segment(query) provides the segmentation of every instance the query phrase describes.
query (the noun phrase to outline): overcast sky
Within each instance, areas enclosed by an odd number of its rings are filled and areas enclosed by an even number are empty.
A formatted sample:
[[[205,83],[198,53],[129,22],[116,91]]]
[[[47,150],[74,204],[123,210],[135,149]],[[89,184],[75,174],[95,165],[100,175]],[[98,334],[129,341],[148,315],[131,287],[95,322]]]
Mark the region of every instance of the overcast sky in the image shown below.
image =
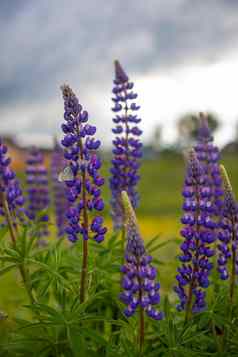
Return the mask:
[[[97,124],[99,137],[108,145],[111,139],[111,92],[113,72],[113,59],[119,59],[130,77],[135,83],[143,121],[144,139],[148,140],[153,134],[153,128],[160,124],[164,126],[163,140],[170,143],[175,137],[175,122],[179,115],[189,110],[202,111],[211,110],[216,112],[222,121],[222,129],[217,136],[218,143],[223,143],[232,137],[235,122],[238,118],[238,0],[232,0],[110,0],[38,0],[0,0],[0,133],[13,133],[26,142],[50,144],[52,135],[59,134],[62,121],[63,105],[59,88],[62,83],[70,84],[79,97],[80,101],[89,112],[93,123]]]

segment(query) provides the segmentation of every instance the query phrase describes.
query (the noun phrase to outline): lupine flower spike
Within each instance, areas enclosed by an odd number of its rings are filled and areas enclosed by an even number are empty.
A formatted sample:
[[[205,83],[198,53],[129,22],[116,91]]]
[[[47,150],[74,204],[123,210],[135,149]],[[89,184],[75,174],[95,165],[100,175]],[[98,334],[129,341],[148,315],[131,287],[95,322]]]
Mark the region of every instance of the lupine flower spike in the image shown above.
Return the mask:
[[[134,84],[130,80],[118,61],[115,61],[115,73],[114,86],[112,91],[114,95],[112,99],[114,103],[112,110],[115,114],[113,121],[116,125],[112,130],[112,131],[116,136],[113,142],[114,146],[110,182],[112,197],[111,201],[113,222],[115,230],[123,228],[123,209],[121,199],[121,194],[122,190],[127,191],[128,194],[133,207],[136,208],[138,204],[138,195],[136,186],[139,180],[138,170],[140,165],[140,159],[142,155],[142,144],[139,138],[142,132],[137,125],[141,120],[136,113],[140,108],[134,101],[137,97],[136,93],[132,91]]]
[[[208,178],[198,160],[195,151],[191,150],[188,157],[188,162],[187,173],[183,190],[184,202],[183,206],[184,214],[181,220],[184,226],[181,231],[181,235],[184,237],[184,241],[180,246],[182,253],[179,258],[182,264],[178,269],[178,274],[176,277],[178,284],[174,289],[179,296],[180,302],[176,309],[186,311],[186,321],[190,318],[192,313],[201,311],[206,307],[205,296],[205,290],[209,285],[209,274],[213,266],[209,259],[214,255],[214,251],[210,245],[215,241],[216,237],[214,230],[217,226],[216,222],[211,218],[214,212],[211,202],[211,196],[208,189],[209,185]]]
[[[66,231],[68,238],[71,242],[76,242],[81,235],[83,242],[83,255],[80,294],[80,301],[83,302],[85,298],[87,269],[88,251],[88,246],[87,242],[90,236],[98,243],[103,242],[106,229],[103,225],[103,217],[99,214],[104,208],[104,203],[101,197],[101,191],[100,187],[104,184],[104,178],[98,173],[101,166],[101,161],[96,153],[100,146],[100,141],[93,138],[96,132],[96,127],[88,124],[88,115],[87,111],[83,110],[77,98],[69,86],[65,85],[62,88],[64,103],[64,115],[65,123],[61,126],[65,136],[61,142],[65,149],[64,156],[68,163],[59,177],[60,181],[65,181],[68,188],[67,195],[69,206],[67,213],[68,224]]]
[[[15,174],[10,167],[11,159],[7,155],[7,146],[3,144],[2,140],[0,138],[0,212],[6,221],[9,229],[9,232],[13,247],[15,250],[17,243],[18,228],[17,224],[25,220],[24,200],[20,186]],[[34,297],[30,288],[27,282],[28,280],[27,274],[29,273],[25,270],[23,264],[18,264],[18,268],[24,285],[30,301],[32,304],[35,302]]]
[[[38,214],[42,211],[48,208],[49,204],[48,172],[44,164],[44,159],[42,153],[36,147],[32,147],[29,151],[28,156],[26,162],[27,165],[26,170],[26,178],[28,198],[28,206],[27,213],[28,217],[32,220],[38,219]],[[45,214],[40,217],[41,227],[38,232],[38,237],[40,238],[38,242],[40,244],[44,244],[46,243],[43,238],[48,236],[49,232],[48,231],[47,223],[49,219],[48,214]]]
[[[66,223],[66,212],[68,207],[68,203],[67,199],[66,194],[67,187],[61,182],[59,182],[58,178],[60,173],[64,169],[66,165],[66,161],[64,157],[63,151],[60,145],[55,141],[54,149],[52,153],[51,162],[51,176],[52,180],[53,202],[55,214],[57,230],[57,234],[58,238],[63,237],[65,233]]]
[[[219,150],[213,143],[213,136],[211,135],[211,131],[208,124],[208,118],[204,113],[200,113],[200,125],[198,133],[198,141],[194,148],[198,159],[204,171],[203,175],[206,176],[207,188],[207,195],[210,196],[210,201],[213,207],[213,216],[217,219],[219,218],[221,209],[223,204],[222,198],[223,194],[222,181],[219,165],[220,155]]]
[[[236,274],[238,274],[238,256],[237,252],[238,246],[238,208],[237,204],[228,175],[224,166],[222,164],[220,167],[223,180],[224,192],[224,204],[221,217],[220,223],[220,227],[218,235],[220,243],[218,245],[218,249],[219,253],[217,262],[218,264],[218,271],[222,280],[230,279],[230,297],[231,303],[233,303],[235,287]],[[228,262],[231,261],[231,272],[229,272],[228,267]]]
[[[4,224],[7,223],[9,227],[12,241],[15,246],[16,234],[15,229],[17,226],[17,219],[23,220],[24,211],[23,204],[24,204],[24,200],[20,186],[15,174],[10,167],[11,159],[7,155],[8,147],[4,144],[0,138],[0,213],[4,218]]]
[[[156,268],[151,265],[152,259],[151,255],[147,255],[139,230],[135,213],[126,191],[122,191],[122,200],[125,212],[126,242],[125,259],[125,263],[121,268],[121,272],[123,273],[122,286],[124,290],[120,296],[121,301],[127,306],[124,312],[127,317],[134,315],[138,307],[140,311],[140,345],[143,345],[144,333],[144,310],[148,316],[156,320],[161,320],[163,316],[161,312],[159,312],[155,306],[160,303],[160,293],[159,295],[160,284],[155,281],[157,273]]]

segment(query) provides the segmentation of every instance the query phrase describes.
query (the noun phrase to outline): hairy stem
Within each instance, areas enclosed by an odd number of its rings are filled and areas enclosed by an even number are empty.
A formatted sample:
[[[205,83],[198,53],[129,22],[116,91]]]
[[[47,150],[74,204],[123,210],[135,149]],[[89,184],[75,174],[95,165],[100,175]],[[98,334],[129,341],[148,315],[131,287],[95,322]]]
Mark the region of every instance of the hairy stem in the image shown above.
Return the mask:
[[[189,287],[188,298],[186,306],[185,317],[185,323],[186,323],[190,320],[192,313],[192,290],[193,288],[192,283],[193,283],[192,281]]]
[[[88,256],[88,241],[83,239],[83,254],[82,267],[81,276],[80,293],[80,302],[83,303],[85,299],[85,294],[87,286],[86,281],[87,283],[87,274]]]

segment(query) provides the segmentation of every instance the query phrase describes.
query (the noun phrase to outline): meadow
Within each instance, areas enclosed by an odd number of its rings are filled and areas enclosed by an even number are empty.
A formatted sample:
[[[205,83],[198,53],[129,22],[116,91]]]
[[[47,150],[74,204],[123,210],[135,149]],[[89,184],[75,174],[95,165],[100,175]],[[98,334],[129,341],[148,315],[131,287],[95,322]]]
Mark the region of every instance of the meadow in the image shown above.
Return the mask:
[[[158,235],[159,248],[153,252],[154,257],[159,260],[159,279],[161,283],[161,288],[162,294],[171,294],[175,280],[176,268],[178,264],[176,257],[179,251],[179,244],[181,240],[180,234],[181,224],[180,220],[182,212],[181,208],[183,200],[181,192],[183,186],[186,164],[182,154],[161,154],[158,159],[144,160],[140,170],[141,179],[139,184],[140,202],[137,213],[140,229],[144,240],[148,241]],[[20,318],[28,316],[28,313],[20,307],[27,302],[27,296],[18,272],[12,271],[0,277],[1,279],[0,310],[8,314],[8,319],[0,322],[1,338],[4,339],[15,325],[14,321],[16,317]],[[238,168],[236,155],[222,155],[221,162],[225,164],[230,176],[235,193],[238,192]],[[106,184],[103,190],[103,195],[106,204],[105,211],[106,226],[110,229],[106,236],[105,241],[109,238],[112,233],[112,221],[110,215],[110,192]],[[57,240],[53,212],[51,212],[50,241]],[[102,167],[102,175],[108,180],[109,176],[110,162],[106,161]],[[24,185],[24,173],[19,171],[18,175]],[[67,241],[65,246],[69,247]]]

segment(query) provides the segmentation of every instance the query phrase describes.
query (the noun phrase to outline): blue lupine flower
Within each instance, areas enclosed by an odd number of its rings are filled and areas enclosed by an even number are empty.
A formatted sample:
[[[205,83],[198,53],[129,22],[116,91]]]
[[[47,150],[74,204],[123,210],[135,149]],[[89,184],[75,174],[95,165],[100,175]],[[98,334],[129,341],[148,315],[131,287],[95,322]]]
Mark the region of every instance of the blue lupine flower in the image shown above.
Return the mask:
[[[64,157],[63,151],[60,145],[56,141],[55,143],[51,158],[51,171],[53,198],[53,202],[56,220],[57,231],[57,235],[60,239],[65,233],[66,221],[66,212],[68,207],[68,203],[67,199],[66,194],[67,187],[63,183],[58,180],[60,172],[64,169],[66,165],[66,161]]]
[[[19,181],[17,179],[15,174],[10,167],[11,161],[10,157],[7,156],[7,152],[8,150],[7,146],[3,144],[2,140],[0,138],[0,191],[5,197],[7,201],[10,212],[12,216],[13,221],[15,222],[16,218],[23,219],[24,209],[23,204],[24,206],[24,200],[22,192]],[[0,214],[4,217],[5,215],[2,200],[1,198],[0,203]]]
[[[163,316],[161,312],[159,312],[155,306],[160,303],[160,293],[159,295],[160,284],[155,281],[157,274],[156,268],[151,265],[152,259],[151,255],[147,255],[142,238],[141,238],[137,223],[136,216],[126,191],[122,191],[122,200],[125,212],[126,222],[126,238],[127,242],[125,254],[125,263],[122,267],[121,270],[123,274],[122,287],[124,290],[120,295],[120,300],[127,306],[124,312],[127,317],[132,316],[140,305],[146,312],[149,317],[157,320],[161,320]]]
[[[42,153],[35,147],[33,147],[29,150],[26,162],[27,165],[26,170],[26,177],[28,200],[27,215],[31,220],[35,220],[40,212],[48,208],[49,204],[48,172],[44,164],[44,159]],[[43,224],[43,222],[48,222],[48,214],[45,214],[40,217],[40,221],[42,222],[41,228],[39,229],[38,234],[39,238],[41,237],[48,236],[49,233],[47,224]]]
[[[219,227],[218,237],[219,239],[218,250],[217,269],[219,273],[222,280],[226,280],[232,276],[232,272],[229,272],[228,262],[231,262],[231,269],[233,269],[233,274],[238,274],[238,208],[236,200],[230,182],[229,178],[224,167],[221,164],[221,173],[223,178],[224,188],[224,203],[220,218]]]
[[[113,121],[116,125],[112,130],[112,131],[116,136],[113,142],[113,155],[110,182],[110,186],[112,194],[111,204],[112,206],[112,216],[115,229],[121,229],[123,222],[123,211],[121,199],[121,194],[122,190],[127,191],[133,207],[136,208],[138,205],[138,195],[136,186],[137,186],[139,179],[138,170],[140,166],[140,159],[142,156],[142,144],[139,138],[142,132],[137,125],[141,120],[136,113],[140,107],[133,102],[137,97],[136,93],[132,91],[134,84],[130,80],[118,61],[115,61],[115,76],[114,83],[115,85],[112,91],[114,95],[112,99],[114,103],[112,110],[115,114]]]
[[[222,195],[223,196],[222,180],[220,172],[219,165],[220,155],[219,150],[213,143],[213,138],[208,123],[207,117],[204,113],[200,113],[200,125],[198,133],[198,141],[194,148],[197,155],[197,158],[203,168],[204,174],[206,177],[207,186],[206,189],[207,195],[210,195],[215,217],[220,217],[220,211],[223,205]]]
[[[101,142],[93,137],[96,132],[96,127],[88,124],[88,115],[87,111],[83,110],[77,98],[69,86],[65,85],[62,88],[65,110],[64,115],[65,123],[61,126],[65,136],[61,142],[64,147],[64,156],[68,163],[68,165],[61,174],[61,181],[65,181],[68,188],[67,193],[67,198],[69,203],[69,207],[66,214],[68,221],[68,225],[66,228],[66,232],[70,241],[73,242],[77,241],[79,235],[85,240],[89,239],[90,233],[95,242],[101,242],[104,238],[107,229],[103,225],[103,220],[100,213],[104,208],[104,203],[101,197],[101,191],[100,187],[104,184],[104,180],[99,171],[101,165],[101,161],[96,152],[100,146]],[[93,218],[95,214],[100,215]]]
[[[215,229],[217,228],[217,224],[213,218],[215,209],[212,204],[210,188],[208,178],[204,173],[204,169],[198,160],[195,153],[192,149],[189,154],[187,172],[183,190],[184,202],[183,206],[184,214],[181,221],[184,226],[181,231],[184,240],[180,247],[182,252],[179,257],[181,265],[178,269],[178,274],[176,277],[178,284],[174,289],[180,299],[180,303],[177,307],[179,311],[182,310],[197,312],[205,308],[206,304],[205,299],[205,290],[209,285],[209,275],[213,266],[209,259],[214,255],[214,251],[211,247],[216,238]]]

